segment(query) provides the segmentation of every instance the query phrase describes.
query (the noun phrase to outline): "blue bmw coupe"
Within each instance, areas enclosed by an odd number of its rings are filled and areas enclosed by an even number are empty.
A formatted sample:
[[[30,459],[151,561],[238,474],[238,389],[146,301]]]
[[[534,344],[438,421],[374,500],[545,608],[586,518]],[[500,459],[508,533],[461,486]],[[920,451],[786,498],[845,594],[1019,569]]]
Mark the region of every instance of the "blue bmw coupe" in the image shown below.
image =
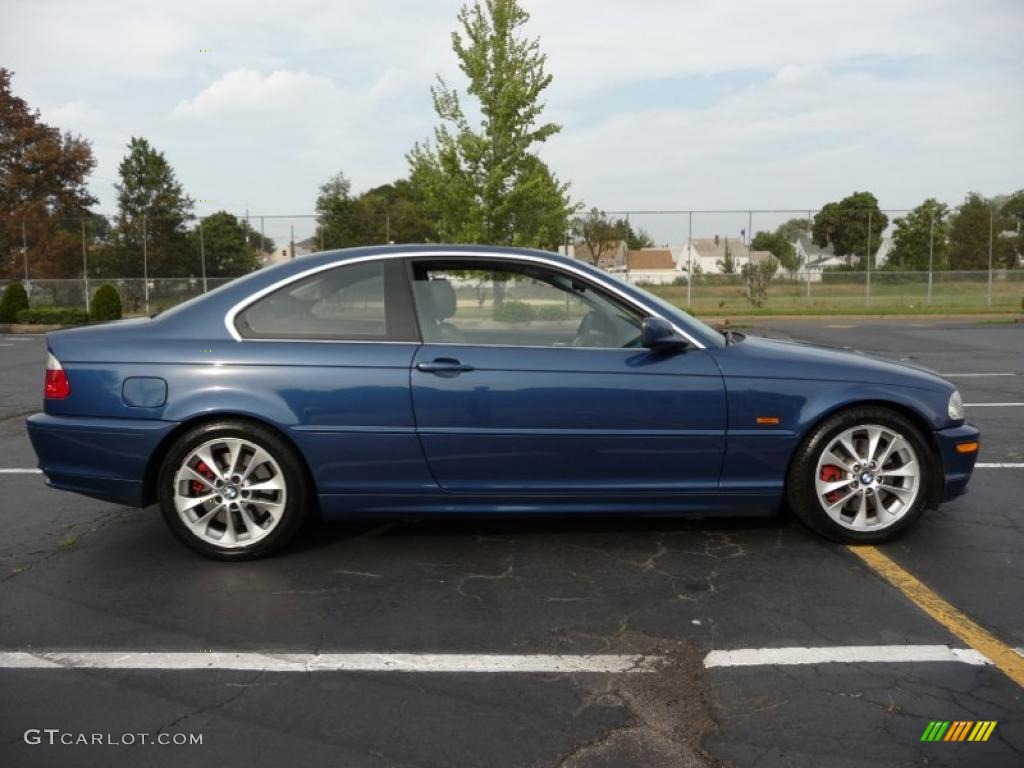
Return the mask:
[[[261,270],[156,316],[50,333],[43,412],[28,418],[28,432],[50,486],[140,508],[155,503],[179,539],[207,556],[231,560],[264,556],[282,547],[310,515],[333,519],[372,515],[589,513],[696,515],[774,514],[785,504],[813,530],[840,542],[879,542],[912,526],[927,508],[964,493],[978,452],[978,430],[965,424],[960,397],[954,386],[930,371],[849,352],[719,332],[663,301],[592,267],[545,252],[470,246],[392,246],[326,252]]]

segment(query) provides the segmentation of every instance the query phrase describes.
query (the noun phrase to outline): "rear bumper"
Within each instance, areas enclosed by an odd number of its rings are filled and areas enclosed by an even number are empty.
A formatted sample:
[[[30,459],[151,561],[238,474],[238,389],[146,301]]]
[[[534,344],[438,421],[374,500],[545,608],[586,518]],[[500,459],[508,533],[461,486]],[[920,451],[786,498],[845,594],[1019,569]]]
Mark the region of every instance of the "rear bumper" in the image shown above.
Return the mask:
[[[935,433],[943,468],[944,486],[941,501],[947,501],[963,494],[970,478],[978,455],[977,451],[964,454],[956,451],[957,444],[978,440],[980,433],[976,427],[965,424],[960,426],[937,431]]]
[[[132,506],[145,506],[146,472],[150,459],[164,437],[176,426],[175,422],[58,416],[39,413],[27,418],[28,434],[38,458],[38,465],[47,478],[47,484],[58,489],[71,491],[107,501]]]

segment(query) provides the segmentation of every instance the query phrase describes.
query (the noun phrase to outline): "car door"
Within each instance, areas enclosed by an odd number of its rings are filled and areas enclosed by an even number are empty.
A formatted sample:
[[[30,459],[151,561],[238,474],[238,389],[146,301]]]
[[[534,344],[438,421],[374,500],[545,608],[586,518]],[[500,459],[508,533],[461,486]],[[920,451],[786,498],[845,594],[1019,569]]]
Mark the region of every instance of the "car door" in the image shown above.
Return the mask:
[[[245,383],[232,397],[235,403],[250,403],[249,409],[282,425],[306,457],[322,501],[331,502],[334,495],[389,492],[406,493],[435,488],[416,435],[409,391],[409,372],[419,340],[402,258],[352,259],[298,277],[247,304],[233,320],[240,339],[236,375],[221,378]]]
[[[724,447],[726,410],[723,381],[716,362],[696,345],[676,354],[658,354],[638,346],[643,314],[610,292],[569,271],[537,262],[454,257],[413,259],[409,266],[423,346],[416,352],[411,373],[412,395],[418,434],[431,471],[441,487],[453,492],[604,493],[611,491],[698,491],[717,487]]]

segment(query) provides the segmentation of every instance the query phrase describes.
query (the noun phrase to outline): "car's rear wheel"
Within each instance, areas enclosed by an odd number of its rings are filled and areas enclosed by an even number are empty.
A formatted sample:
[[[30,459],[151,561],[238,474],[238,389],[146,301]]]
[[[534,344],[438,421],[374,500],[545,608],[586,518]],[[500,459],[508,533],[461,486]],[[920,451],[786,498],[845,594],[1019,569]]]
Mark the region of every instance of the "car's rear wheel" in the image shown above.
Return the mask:
[[[934,470],[930,451],[924,437],[915,425],[899,413],[881,407],[862,407],[841,412],[826,420],[811,432],[799,449],[791,465],[787,479],[787,495],[791,509],[808,527],[833,540],[848,543],[875,543],[891,539],[914,524],[924,511]]]
[[[258,424],[235,420],[226,420],[199,425],[181,435],[168,452],[161,466],[158,481],[158,498],[164,518],[174,533],[187,545],[206,556],[218,559],[252,559],[268,555],[284,546],[301,526],[307,506],[306,485],[301,461],[291,446],[273,431]]]

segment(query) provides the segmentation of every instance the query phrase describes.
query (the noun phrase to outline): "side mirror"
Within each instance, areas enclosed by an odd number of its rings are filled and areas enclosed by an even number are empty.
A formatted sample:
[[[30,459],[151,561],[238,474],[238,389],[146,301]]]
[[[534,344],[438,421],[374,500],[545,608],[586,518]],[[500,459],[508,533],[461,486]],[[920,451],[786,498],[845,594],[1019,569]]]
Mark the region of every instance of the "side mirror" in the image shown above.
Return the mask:
[[[674,352],[683,351],[689,346],[689,342],[674,329],[671,324],[662,318],[650,317],[643,320],[641,332],[641,345],[653,351],[660,352]]]

